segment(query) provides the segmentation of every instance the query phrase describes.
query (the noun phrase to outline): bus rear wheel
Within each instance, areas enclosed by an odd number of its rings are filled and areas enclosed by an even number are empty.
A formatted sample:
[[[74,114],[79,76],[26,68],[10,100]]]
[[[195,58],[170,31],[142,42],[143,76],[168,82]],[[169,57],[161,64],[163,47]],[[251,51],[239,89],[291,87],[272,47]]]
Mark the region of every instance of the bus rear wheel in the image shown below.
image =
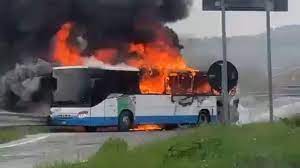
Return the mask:
[[[119,117],[118,127],[119,131],[126,132],[130,130],[132,127],[133,129],[133,115],[131,111],[127,110],[126,110],[122,112]]]
[[[208,110],[201,110],[199,114],[198,120],[198,124],[203,124],[201,123],[207,124],[211,122],[211,118]]]

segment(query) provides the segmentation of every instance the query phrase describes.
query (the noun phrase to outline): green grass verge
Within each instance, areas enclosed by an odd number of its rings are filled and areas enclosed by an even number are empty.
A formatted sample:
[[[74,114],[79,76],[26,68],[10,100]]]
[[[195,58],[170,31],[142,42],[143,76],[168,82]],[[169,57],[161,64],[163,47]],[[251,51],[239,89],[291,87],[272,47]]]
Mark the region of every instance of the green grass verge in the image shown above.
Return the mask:
[[[10,142],[8,141],[16,140],[22,138],[23,138],[27,135],[31,134],[35,134],[45,132],[49,132],[48,128],[44,127],[36,126],[25,126],[21,127],[4,127],[0,128],[0,144],[3,143]]]
[[[300,128],[293,125],[282,122],[274,124],[253,124],[241,126],[206,126],[190,130],[182,135],[165,140],[137,147],[133,149],[129,149],[125,141],[118,139],[112,139],[106,142],[98,152],[85,163],[57,163],[53,165],[40,166],[39,168],[228,168],[300,168]]]

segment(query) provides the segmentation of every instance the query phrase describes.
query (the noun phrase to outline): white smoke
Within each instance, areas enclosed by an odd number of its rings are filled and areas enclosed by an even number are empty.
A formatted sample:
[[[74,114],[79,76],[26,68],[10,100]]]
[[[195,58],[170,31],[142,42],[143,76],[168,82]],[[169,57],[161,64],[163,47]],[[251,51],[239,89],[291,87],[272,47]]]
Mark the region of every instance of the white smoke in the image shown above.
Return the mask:
[[[124,63],[122,63],[115,65],[106,64],[101,61],[97,59],[93,56],[89,57],[86,57],[83,59],[84,63],[84,65],[89,67],[98,68],[109,70],[126,71],[139,71],[139,69],[128,65]]]
[[[139,71],[139,69],[128,65],[124,63],[120,63],[115,65],[106,64],[103,62],[99,60],[93,56],[85,56],[87,57],[82,57],[83,61],[83,65],[88,67],[97,68],[108,70],[125,71]],[[79,36],[76,38],[78,46],[81,52],[82,52],[86,49],[88,45],[88,41],[81,36]]]
[[[8,71],[5,75],[1,77],[0,82],[0,107],[3,108],[9,108],[13,107],[18,100],[29,101],[31,101],[32,96],[33,92],[37,90],[39,86],[39,82],[36,80],[36,77],[46,76],[52,73],[52,68],[51,64],[47,62],[40,59],[36,60],[38,61],[32,63],[20,65],[21,64],[16,64],[16,66],[14,70]]]
[[[257,122],[264,122],[269,121],[269,116],[268,101],[262,101],[264,102],[259,101],[254,98],[253,98],[248,97],[243,99],[243,103],[240,104],[238,108],[239,114],[239,123],[243,124]],[[280,97],[275,99],[274,100],[274,119],[277,120],[284,118],[289,118],[293,117],[298,116],[300,115],[300,98],[294,97]]]

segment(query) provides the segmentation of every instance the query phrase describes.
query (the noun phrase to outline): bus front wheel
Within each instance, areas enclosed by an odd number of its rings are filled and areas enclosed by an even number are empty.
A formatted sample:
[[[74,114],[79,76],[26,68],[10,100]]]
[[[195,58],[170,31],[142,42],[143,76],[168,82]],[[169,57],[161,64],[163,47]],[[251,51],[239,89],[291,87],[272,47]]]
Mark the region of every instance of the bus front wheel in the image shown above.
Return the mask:
[[[132,112],[131,112],[127,110],[125,111],[124,111],[120,114],[119,119],[118,128],[119,126],[119,131],[126,132],[130,130],[133,126],[133,116]]]

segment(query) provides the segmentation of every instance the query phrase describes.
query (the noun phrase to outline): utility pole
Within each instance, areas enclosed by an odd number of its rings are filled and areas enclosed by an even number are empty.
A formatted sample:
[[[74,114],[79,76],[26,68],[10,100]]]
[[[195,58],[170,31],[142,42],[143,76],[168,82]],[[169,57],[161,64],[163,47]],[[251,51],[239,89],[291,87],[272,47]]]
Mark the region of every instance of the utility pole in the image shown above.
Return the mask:
[[[268,72],[268,87],[269,103],[269,107],[270,115],[269,113],[270,121],[271,122],[273,122],[274,119],[273,114],[273,90],[272,73],[272,59],[271,42],[271,34],[270,15],[270,11],[271,11],[273,7],[272,6],[272,2],[269,0],[265,0],[266,14],[266,20],[267,38],[267,48]]]
[[[222,76],[222,89],[223,107],[224,119],[226,124],[230,123],[230,114],[228,106],[229,103],[228,98],[228,84],[227,59],[227,44],[226,25],[226,6],[225,0],[221,0],[222,16],[222,39],[223,53],[223,57]]]

